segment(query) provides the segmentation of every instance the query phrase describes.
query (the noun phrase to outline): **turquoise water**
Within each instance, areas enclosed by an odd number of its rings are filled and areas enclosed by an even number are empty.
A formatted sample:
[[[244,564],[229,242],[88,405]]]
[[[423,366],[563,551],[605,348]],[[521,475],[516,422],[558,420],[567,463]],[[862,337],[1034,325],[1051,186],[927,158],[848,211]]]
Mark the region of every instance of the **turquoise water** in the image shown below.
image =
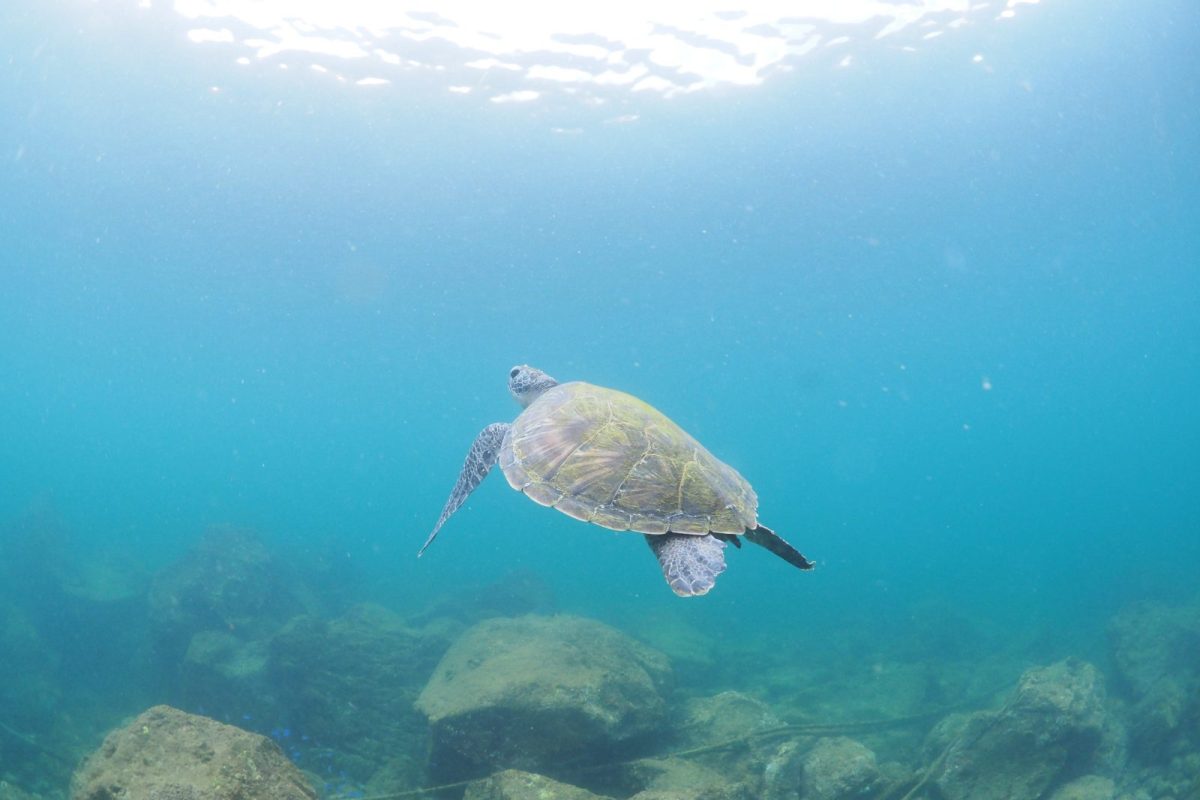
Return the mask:
[[[519,568],[552,586],[560,608],[628,627],[662,614],[723,640],[767,641],[796,654],[838,649],[840,640],[914,642],[951,614],[1004,640],[1043,641],[1045,657],[1103,652],[1107,619],[1132,600],[1192,597],[1200,551],[1198,265],[1200,189],[1197,12],[1191,3],[1048,2],[960,28],[908,52],[863,36],[845,69],[814,57],[755,86],[723,86],[670,98],[617,90],[600,106],[553,94],[525,104],[450,93],[425,71],[362,87],[310,70],[235,64],[233,45],[192,43],[171,10],[67,3],[0,11],[0,255],[0,516],[12,542],[30,508],[52,508],[63,529],[61,557],[77,562],[118,559],[149,575],[182,556],[210,524],[253,527],[279,552],[336,563],[338,596],[376,601],[402,612]],[[591,528],[528,502],[493,474],[419,561],[416,557],[476,432],[519,411],[505,389],[508,368],[517,363],[634,393],[662,410],[755,484],[762,519],[819,564],[805,575],[755,547],[728,553],[729,569],[708,597],[674,598],[639,537]],[[48,715],[99,706],[113,723],[168,690],[115,671],[80,677],[66,656],[48,677],[63,693]],[[21,571],[0,590],[0,601],[46,619]],[[88,630],[89,651],[122,637]]]

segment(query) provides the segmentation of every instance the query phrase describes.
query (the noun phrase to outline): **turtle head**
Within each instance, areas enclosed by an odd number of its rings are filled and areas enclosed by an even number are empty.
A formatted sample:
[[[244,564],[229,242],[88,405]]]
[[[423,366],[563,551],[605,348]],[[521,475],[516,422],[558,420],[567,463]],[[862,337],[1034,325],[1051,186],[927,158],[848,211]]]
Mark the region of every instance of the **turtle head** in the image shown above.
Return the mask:
[[[527,365],[517,365],[510,370],[508,386],[512,395],[522,407],[527,407],[543,393],[559,383],[556,380],[540,370]]]

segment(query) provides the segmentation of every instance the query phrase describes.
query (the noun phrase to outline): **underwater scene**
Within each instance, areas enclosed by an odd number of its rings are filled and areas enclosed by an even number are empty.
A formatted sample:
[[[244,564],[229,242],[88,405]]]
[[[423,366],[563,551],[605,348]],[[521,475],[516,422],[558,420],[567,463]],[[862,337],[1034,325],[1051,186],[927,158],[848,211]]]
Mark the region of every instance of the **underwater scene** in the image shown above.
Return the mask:
[[[1191,0],[750,0],[597,4],[292,0],[41,0],[0,9],[0,800],[1200,800],[1200,6]]]

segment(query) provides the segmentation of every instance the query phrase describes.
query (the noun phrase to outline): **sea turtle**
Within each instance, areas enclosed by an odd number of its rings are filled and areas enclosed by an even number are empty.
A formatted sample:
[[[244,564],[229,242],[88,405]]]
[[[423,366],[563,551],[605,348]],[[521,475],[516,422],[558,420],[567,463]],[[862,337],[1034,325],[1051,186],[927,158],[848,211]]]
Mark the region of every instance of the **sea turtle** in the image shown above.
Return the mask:
[[[514,422],[489,424],[474,440],[455,485],[429,537],[418,554],[424,553],[449,517],[459,508],[497,462],[511,486],[541,505],[551,506],[574,518],[615,530],[642,532],[659,561],[668,584],[679,597],[707,594],[725,567],[723,547],[742,535],[804,571],[814,565],[784,540],[757,522],[757,497],[750,484],[659,411],[630,394],[582,382],[560,383],[540,370],[522,364],[511,369],[508,383],[510,392],[524,409]]]

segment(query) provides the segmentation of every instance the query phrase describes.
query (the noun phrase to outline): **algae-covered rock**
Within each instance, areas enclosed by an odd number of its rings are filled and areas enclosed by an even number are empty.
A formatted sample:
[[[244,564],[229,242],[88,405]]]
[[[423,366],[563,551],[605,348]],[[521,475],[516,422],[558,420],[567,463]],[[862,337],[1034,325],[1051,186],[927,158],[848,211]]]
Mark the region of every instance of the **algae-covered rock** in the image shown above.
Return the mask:
[[[341,764],[359,780],[368,780],[376,769],[396,753],[417,753],[425,747],[425,720],[412,708],[415,698],[448,644],[445,640],[409,627],[402,618],[380,606],[362,603],[331,622],[305,615],[292,620],[270,641],[267,667],[284,720],[296,733],[336,747],[341,753],[357,757]]]
[[[802,763],[801,786],[801,796],[806,800],[850,800],[869,797],[880,783],[880,773],[874,753],[864,745],[847,737],[830,737],[820,739],[805,756]]]
[[[1114,783],[1110,778],[1093,775],[1087,775],[1074,780],[1060,787],[1051,795],[1050,800],[1113,800],[1116,792]]]
[[[754,759],[751,737],[755,734],[780,727],[784,724],[765,703],[751,696],[735,691],[728,691],[712,696],[687,699],[673,726],[675,733],[675,749],[684,750],[707,747],[728,742],[731,746],[697,754],[694,758],[720,769],[728,776],[746,780],[752,771],[756,775],[761,773],[761,757]]]
[[[807,749],[806,743],[796,740],[788,740],[778,745],[773,751],[764,764],[762,778],[762,800],[798,800],[803,772],[803,757]]]
[[[581,788],[558,782],[541,775],[509,769],[469,785],[462,800],[606,800],[606,798]]]
[[[250,531],[229,527],[217,527],[208,531],[187,555],[155,576],[149,593],[150,615],[161,639],[185,648],[193,633],[205,630],[222,630],[244,639],[265,638],[292,616],[311,609],[312,602],[287,565],[275,558],[262,541]]]
[[[1188,749],[1187,738],[1200,738],[1200,609],[1194,607],[1170,608],[1141,602],[1122,610],[1109,624],[1109,636],[1113,660],[1120,680],[1119,684],[1132,704],[1129,715],[1129,730],[1132,748],[1144,763],[1164,763],[1177,749]]]
[[[950,742],[940,767],[935,772],[934,783],[947,800],[1036,800],[1049,790],[1068,766],[1079,770],[1095,760],[1104,739],[1107,724],[1102,677],[1091,664],[1070,659],[1050,666],[1030,669],[1022,676],[1014,694],[1000,711],[972,714]]]
[[[372,774],[364,787],[365,795],[369,797],[391,797],[397,795],[403,796],[424,785],[425,772],[422,753],[420,762],[411,753],[399,752],[390,758]]]
[[[685,701],[682,718],[678,722],[678,737],[684,747],[700,747],[748,736],[755,733],[780,727],[784,724],[765,703],[755,698],[737,691],[726,691],[713,696],[692,698]]]
[[[667,757],[652,759],[639,759],[626,766],[623,777],[624,782],[640,789],[630,800],[709,800],[759,800],[758,787],[739,780],[698,762],[681,758]]]
[[[449,648],[417,700],[417,707],[428,717],[432,734],[431,768],[442,775],[479,772],[498,767],[538,769],[582,758],[593,760],[613,756],[662,729],[666,714],[664,694],[672,677],[666,656],[601,623],[571,616],[490,619],[471,628]]]
[[[1138,603],[1125,608],[1110,621],[1108,632],[1113,661],[1123,685],[1131,689],[1134,696],[1139,697],[1145,694],[1164,677],[1184,675],[1195,676],[1200,670],[1200,608],[1193,607],[1171,608],[1150,603]]]
[[[196,715],[192,715],[167,706],[154,706],[124,727],[111,732],[72,778],[71,800],[261,800],[316,800],[316,795],[302,774],[269,739]]]
[[[180,685],[183,698],[189,708],[196,709],[209,716],[224,720],[249,718],[266,721],[277,714],[271,685],[267,675],[267,644],[261,641],[245,642],[224,631],[201,631],[191,637],[180,671]]]

